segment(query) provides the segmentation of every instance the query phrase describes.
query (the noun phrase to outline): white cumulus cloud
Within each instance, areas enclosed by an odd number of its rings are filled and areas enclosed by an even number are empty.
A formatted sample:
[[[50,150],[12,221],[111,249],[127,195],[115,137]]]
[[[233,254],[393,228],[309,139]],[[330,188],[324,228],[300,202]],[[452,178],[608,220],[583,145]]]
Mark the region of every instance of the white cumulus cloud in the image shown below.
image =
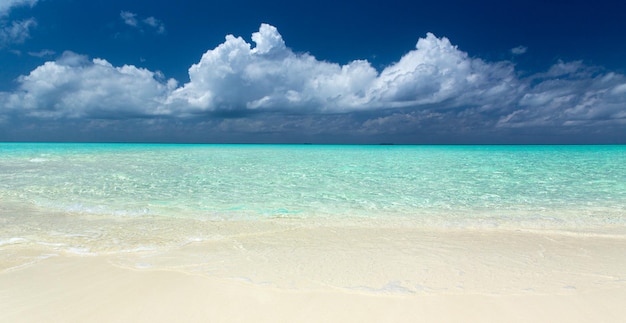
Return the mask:
[[[487,64],[481,60],[472,58],[452,45],[448,39],[435,37],[432,33],[417,42],[416,48],[379,73],[368,61],[356,60],[344,65],[317,60],[309,54],[296,54],[288,48],[275,27],[265,24],[252,37],[255,48],[241,37],[227,36],[226,41],[203,55],[200,61],[189,69],[190,82],[174,92],[169,101],[201,110],[236,110],[277,109],[331,112],[343,112],[424,105],[446,102],[445,106],[464,100],[476,99],[470,104],[481,104],[486,96],[501,96],[515,90],[513,67],[509,64]]]
[[[355,61],[343,66],[333,63],[319,61],[309,54],[296,54],[286,47],[282,38],[275,27],[265,24],[251,38],[258,45],[254,48],[241,37],[227,36],[226,41],[203,55],[199,63],[193,65],[189,70],[190,82],[173,93],[170,102],[202,111],[231,110],[281,109],[300,110],[304,109],[333,110],[363,108],[364,90],[368,88],[378,74],[366,61]]]
[[[467,128],[517,129],[523,127],[556,127],[617,125],[624,124],[626,119],[626,79],[624,75],[586,66],[581,62],[558,62],[547,71],[522,78],[516,73],[514,64],[507,62],[489,62],[472,57],[452,44],[449,39],[428,34],[396,62],[379,71],[366,60],[355,60],[344,65],[319,60],[309,53],[295,53],[289,48],[276,28],[264,23],[252,36],[253,45],[240,37],[227,35],[224,42],[204,53],[199,62],[189,67],[189,82],[179,86],[159,73],[129,65],[115,67],[103,59],[91,59],[68,52],[55,61],[47,62],[19,79],[19,89],[9,93],[0,93],[0,102],[5,114],[42,118],[118,118],[158,116],[181,117],[200,116],[205,119],[222,114],[245,117],[245,123],[232,120],[222,125],[244,125],[260,130],[280,131],[281,127],[270,126],[267,120],[279,120],[280,114],[294,126],[299,119],[293,116],[317,116],[361,113],[359,117],[345,119],[335,126],[361,127],[359,131],[378,133],[386,131],[410,131],[411,127],[422,127],[430,123],[445,123]],[[253,119],[260,111],[272,116],[264,121]],[[312,119],[307,118],[310,125],[321,126]]]
[[[79,118],[83,117],[112,118],[168,114],[161,106],[168,92],[177,85],[174,80],[164,81],[158,73],[127,65],[115,67],[105,60],[101,59],[88,60],[87,57],[70,52],[66,52],[56,61],[47,62],[34,70],[28,75],[19,78],[20,88],[11,94],[4,96],[4,106],[7,111],[28,116],[44,118]]]
[[[440,104],[440,107],[487,105],[491,102],[496,102],[502,97],[514,94],[518,86],[512,65],[508,63],[487,63],[479,59],[471,58],[464,52],[453,46],[447,38],[438,38],[429,32],[426,37],[419,40],[415,49],[404,56],[396,63],[383,70],[371,90],[371,99],[383,107],[401,107]]]

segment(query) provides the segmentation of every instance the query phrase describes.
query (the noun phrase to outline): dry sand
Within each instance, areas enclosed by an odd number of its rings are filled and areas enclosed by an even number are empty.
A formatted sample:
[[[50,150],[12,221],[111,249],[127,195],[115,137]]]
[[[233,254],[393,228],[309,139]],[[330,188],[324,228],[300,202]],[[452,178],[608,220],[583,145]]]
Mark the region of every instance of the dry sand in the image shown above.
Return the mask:
[[[4,245],[1,251],[14,254],[5,258],[0,275],[0,322],[417,322],[625,322],[626,315],[626,236],[619,234],[575,234],[484,230],[470,231],[428,231],[406,228],[343,227],[293,227],[268,234],[242,234],[214,241],[201,241],[158,253],[118,253],[90,256],[64,253],[17,267],[7,259],[36,251]]]

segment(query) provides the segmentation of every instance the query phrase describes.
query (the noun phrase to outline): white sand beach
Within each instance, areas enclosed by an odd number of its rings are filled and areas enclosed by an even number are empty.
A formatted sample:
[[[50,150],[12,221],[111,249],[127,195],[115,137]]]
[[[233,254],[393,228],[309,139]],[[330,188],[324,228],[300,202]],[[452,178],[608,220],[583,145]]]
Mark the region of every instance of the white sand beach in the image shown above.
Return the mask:
[[[621,322],[626,316],[626,238],[620,234],[596,234],[483,230],[453,230],[425,231],[420,229],[335,226],[302,227],[290,226],[266,234],[245,232],[246,226],[241,226],[243,232],[218,241],[200,241],[157,254],[133,253],[101,255],[60,254],[16,267],[20,255],[34,254],[33,249],[6,248],[13,256],[4,258],[0,275],[0,322],[334,322]]]

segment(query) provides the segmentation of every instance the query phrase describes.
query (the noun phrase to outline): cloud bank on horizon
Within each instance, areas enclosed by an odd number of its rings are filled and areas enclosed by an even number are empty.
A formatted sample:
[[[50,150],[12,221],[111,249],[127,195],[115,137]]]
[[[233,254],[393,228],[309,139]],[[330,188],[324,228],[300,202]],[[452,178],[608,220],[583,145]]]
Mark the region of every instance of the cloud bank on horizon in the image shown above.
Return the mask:
[[[228,35],[223,43],[203,54],[201,60],[189,68],[189,82],[182,84],[173,79],[167,79],[162,73],[131,65],[114,66],[103,58],[90,58],[68,51],[54,61],[49,61],[20,77],[16,90],[0,93],[0,124],[30,124],[84,120],[106,127],[119,120],[141,120],[148,129],[147,120],[177,120],[181,122],[196,122],[197,130],[252,133],[292,133],[327,134],[348,133],[374,136],[383,134],[404,136],[414,133],[482,133],[484,138],[500,131],[511,133],[512,129],[552,129],[556,134],[613,131],[623,132],[626,127],[626,76],[579,62],[559,62],[543,73],[522,76],[510,61],[490,62],[472,57],[452,44],[447,38],[429,34],[418,40],[416,46],[394,63],[379,71],[366,60],[355,60],[343,65],[317,59],[309,53],[296,53],[289,48],[276,28],[264,23],[252,36],[253,45],[240,37]],[[158,28],[158,21],[141,20],[131,12],[122,12],[121,17],[130,27],[144,24]],[[14,0],[8,3],[33,5],[37,0]],[[521,46],[511,49],[514,55],[524,54],[528,48]]]

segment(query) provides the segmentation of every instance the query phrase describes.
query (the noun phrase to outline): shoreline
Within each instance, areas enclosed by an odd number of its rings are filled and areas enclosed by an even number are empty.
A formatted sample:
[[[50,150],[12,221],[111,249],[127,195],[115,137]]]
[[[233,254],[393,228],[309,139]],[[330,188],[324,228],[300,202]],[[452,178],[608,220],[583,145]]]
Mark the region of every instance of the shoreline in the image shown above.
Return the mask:
[[[195,322],[343,322],[348,321],[371,322],[409,322],[417,320],[444,322],[473,321],[490,322],[549,322],[553,321],[584,322],[594,321],[617,322],[626,314],[622,301],[626,295],[626,289],[591,290],[568,294],[490,295],[467,293],[461,294],[407,295],[380,295],[332,290],[316,291],[297,291],[253,285],[245,283],[163,270],[138,271],[117,267],[97,258],[61,258],[44,265],[40,264],[21,271],[0,275],[0,285],[9,280],[16,284],[3,291],[0,319],[6,322],[39,322],[44,321],[67,322],[107,322],[122,321],[145,322],[170,322],[174,321]]]
[[[404,228],[322,227],[293,227],[282,230],[235,233],[220,240],[194,242],[156,254],[149,251],[92,256],[61,253],[28,265],[0,272],[0,322],[37,322],[43,320],[65,322],[105,322],[116,321],[161,322],[177,321],[332,322],[358,321],[369,322],[406,322],[421,318],[427,321],[538,322],[560,321],[579,322],[595,321],[616,322],[626,316],[623,301],[626,297],[626,256],[626,240],[620,236],[590,236],[480,230],[472,231],[427,231]],[[17,257],[28,250],[12,250]]]

